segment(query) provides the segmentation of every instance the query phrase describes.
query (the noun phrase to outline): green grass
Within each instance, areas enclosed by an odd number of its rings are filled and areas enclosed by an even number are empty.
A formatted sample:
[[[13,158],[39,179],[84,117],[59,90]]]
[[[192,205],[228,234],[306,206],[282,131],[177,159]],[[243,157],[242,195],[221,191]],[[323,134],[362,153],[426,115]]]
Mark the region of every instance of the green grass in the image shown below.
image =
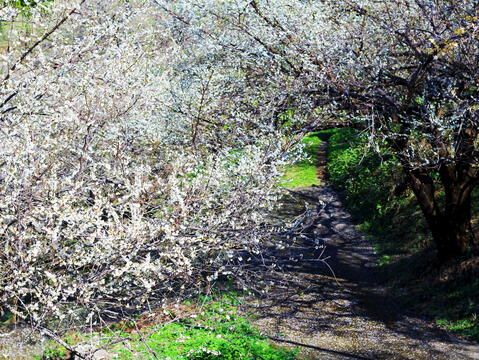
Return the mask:
[[[317,156],[321,142],[317,132],[309,133],[302,141],[305,146],[304,150],[307,155],[307,158],[292,165],[285,170],[285,173],[281,182],[281,186],[288,188],[294,188],[316,186],[320,184],[317,173],[318,169],[318,156]]]
[[[461,334],[474,341],[479,342],[479,321],[476,314],[476,316],[469,318],[452,321],[447,319],[441,319],[437,320],[437,324],[450,330],[453,332]]]
[[[478,302],[479,286],[479,280],[466,278],[458,279],[454,278],[437,285],[434,287],[430,303],[425,312],[429,314],[435,318],[437,324],[457,334],[461,335],[479,343],[479,306]],[[431,289],[425,288],[421,293],[425,297],[431,294]]]
[[[191,315],[185,317],[181,320],[164,326],[152,325],[142,328],[140,334],[134,331],[130,332],[109,329],[94,335],[93,338],[108,337],[127,337],[133,339],[126,342],[114,345],[107,350],[118,359],[124,360],[142,359],[201,360],[296,360],[296,351],[274,345],[260,334],[259,330],[252,326],[248,317],[239,314],[237,308],[237,300],[229,296],[224,296],[219,299],[203,298],[194,306],[190,306]],[[67,358],[69,352],[57,345],[52,345],[43,355],[42,360],[52,360]],[[151,353],[155,353],[156,357]]]

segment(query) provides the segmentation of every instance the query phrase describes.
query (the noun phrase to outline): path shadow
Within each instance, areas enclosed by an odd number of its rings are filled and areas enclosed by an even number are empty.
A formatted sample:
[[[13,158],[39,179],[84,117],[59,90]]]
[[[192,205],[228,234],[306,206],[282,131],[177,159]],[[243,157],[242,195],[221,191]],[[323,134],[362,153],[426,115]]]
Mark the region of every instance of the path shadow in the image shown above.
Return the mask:
[[[381,359],[474,359],[473,353],[476,349],[452,337],[426,320],[416,316],[403,307],[381,284],[375,265],[377,259],[370,244],[355,227],[351,215],[345,211],[337,194],[327,186],[292,191],[283,199],[274,215],[276,219],[292,222],[296,219],[295,230],[282,235],[289,246],[283,248],[274,246],[274,240],[260,261],[252,260],[250,266],[261,273],[257,280],[256,289],[265,290],[266,295],[260,300],[249,299],[248,310],[257,314],[256,325],[272,338],[294,345],[302,344],[302,353],[306,358],[337,359],[350,358]]]

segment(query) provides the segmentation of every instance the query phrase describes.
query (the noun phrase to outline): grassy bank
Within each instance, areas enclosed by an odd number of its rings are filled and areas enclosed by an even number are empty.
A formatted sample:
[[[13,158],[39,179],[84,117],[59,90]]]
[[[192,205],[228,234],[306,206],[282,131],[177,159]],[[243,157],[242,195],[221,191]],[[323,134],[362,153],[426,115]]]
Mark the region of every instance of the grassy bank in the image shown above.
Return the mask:
[[[435,319],[438,324],[462,336],[479,342],[479,281],[477,277],[478,259],[469,259],[439,270],[434,262],[435,249],[418,205],[412,193],[408,190],[401,170],[393,156],[387,154],[380,156],[369,149],[366,139],[357,131],[352,129],[338,129],[333,132],[329,139],[328,170],[329,179],[333,187],[342,193],[345,205],[360,225],[362,231],[369,236],[376,250],[384,279],[397,293],[398,300],[404,307]],[[474,205],[476,215],[479,205],[479,195],[476,191]]]
[[[255,359],[272,360],[294,360],[296,352],[291,350],[274,345],[261,335],[250,323],[249,317],[238,312],[239,300],[232,294],[214,297],[202,297],[193,301],[184,302],[167,310],[145,314],[132,321],[126,321],[108,326],[90,335],[85,335],[81,333],[69,333],[64,340],[70,345],[74,346],[80,343],[94,343],[96,347],[102,346],[117,339],[125,340],[105,347],[106,351],[112,358],[125,360],[142,359],[208,360],[251,360]],[[36,359],[51,360],[68,359],[71,355],[67,349],[57,344],[52,342],[43,355]]]
[[[287,188],[298,188],[303,187],[316,186],[320,184],[317,174],[318,170],[318,153],[321,143],[318,132],[313,132],[304,137],[302,141],[304,145],[304,151],[308,157],[294,164],[286,169],[281,185]]]

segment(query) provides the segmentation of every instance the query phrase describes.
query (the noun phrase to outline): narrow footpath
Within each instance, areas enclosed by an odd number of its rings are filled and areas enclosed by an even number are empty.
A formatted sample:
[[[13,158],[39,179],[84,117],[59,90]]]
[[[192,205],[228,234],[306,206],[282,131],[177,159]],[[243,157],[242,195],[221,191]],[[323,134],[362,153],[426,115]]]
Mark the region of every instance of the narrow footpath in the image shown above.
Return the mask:
[[[479,346],[459,340],[427,320],[413,315],[398,307],[394,299],[378,281],[375,255],[370,244],[354,226],[351,216],[345,211],[337,194],[326,185],[317,187],[294,190],[284,199],[276,214],[279,219],[290,221],[302,217],[301,227],[295,234],[287,248],[271,250],[270,261],[282,265],[282,271],[265,273],[264,283],[271,295],[264,299],[250,302],[248,309],[258,314],[255,325],[271,338],[283,345],[287,344],[300,348],[302,357],[306,359],[375,359],[420,360],[479,359]],[[319,173],[324,179],[325,153],[326,149],[324,144],[319,157],[321,163]]]

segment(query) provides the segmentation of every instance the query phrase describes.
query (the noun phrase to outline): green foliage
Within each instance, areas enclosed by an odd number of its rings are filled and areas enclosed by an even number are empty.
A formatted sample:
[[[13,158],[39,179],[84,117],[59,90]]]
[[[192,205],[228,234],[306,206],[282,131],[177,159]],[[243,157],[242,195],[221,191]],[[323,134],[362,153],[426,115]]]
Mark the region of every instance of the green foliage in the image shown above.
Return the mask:
[[[330,140],[328,173],[331,183],[337,190],[344,191],[345,200],[348,207],[361,222],[370,221],[376,216],[380,215],[384,212],[391,200],[391,185],[395,175],[399,172],[396,160],[390,156],[381,157],[376,153],[368,149],[366,140],[354,129],[341,129],[331,136]]]
[[[133,359],[137,358],[146,359],[152,358],[150,349],[162,356],[173,359],[205,360],[214,359],[229,359],[233,360],[240,359],[294,359],[294,355],[286,350],[274,347],[259,336],[243,319],[233,319],[220,322],[210,329],[203,324],[204,327],[194,328],[199,325],[185,323],[181,324],[172,324],[160,330],[151,336],[145,343],[135,344],[132,350],[120,350],[118,359]]]
[[[437,321],[437,324],[446,328],[454,332],[459,333],[475,341],[479,341],[479,321],[476,316],[472,316],[474,317],[452,321],[445,319],[441,319]]]
[[[437,324],[457,334],[468,338],[475,341],[479,341],[479,305],[477,302],[479,291],[479,280],[466,277],[464,278],[452,278],[432,286],[423,286],[418,292],[416,296],[426,300],[424,306],[424,312],[436,319]]]
[[[0,18],[0,50],[7,47],[8,40],[7,35],[7,31],[5,31],[8,27],[13,26],[16,30],[20,30],[28,33],[31,29],[32,26],[24,19],[28,19],[31,14],[31,9],[41,4],[46,4],[54,0],[36,0],[38,1],[30,0],[0,0],[0,9],[8,6],[16,8],[20,10],[21,18],[16,21],[13,25],[6,22],[4,22]]]
[[[131,344],[131,349],[122,348],[118,351],[119,359],[133,359],[137,358],[146,359],[151,358],[151,349],[160,356],[172,359],[197,360],[224,360],[249,359],[282,360],[295,359],[294,352],[274,346],[261,336],[258,330],[252,327],[248,319],[238,315],[235,306],[222,301],[208,303],[197,317],[186,319],[180,322],[168,325],[158,330],[145,341]]]
[[[50,0],[42,0],[38,1],[32,0],[2,0],[4,1],[0,1],[0,6],[12,6],[16,8],[23,9],[34,7],[43,2],[52,1]]]
[[[119,330],[115,330],[110,326],[109,330],[102,333],[102,337],[127,337],[134,340],[115,345],[108,351],[116,355],[118,359],[128,360],[137,359],[141,360],[160,358],[183,360],[251,360],[255,359],[270,360],[294,360],[296,352],[273,345],[254,328],[247,317],[239,315],[237,310],[238,300],[234,297],[228,295],[214,301],[209,297],[198,298],[196,312],[180,321],[159,327],[154,331],[154,325],[142,329],[141,336],[136,333],[129,333]],[[57,347],[53,347],[45,352],[42,359],[59,359],[67,353]],[[190,301],[185,305],[191,305]],[[146,338],[145,334],[150,334]],[[156,357],[151,354],[156,353]]]
[[[293,109],[288,109],[279,115],[279,120],[281,121],[282,127],[287,128],[292,128],[295,124],[295,120],[294,116],[295,112]]]
[[[320,184],[317,173],[318,169],[318,153],[321,142],[317,132],[313,132],[308,134],[302,141],[307,158],[292,165],[286,169],[282,181],[282,186],[289,188],[307,187]]]
[[[37,359],[46,360],[50,360],[63,359],[67,357],[68,355],[68,351],[64,348],[59,346],[55,346],[51,345],[53,346],[44,351],[43,355],[40,357],[36,357]]]

